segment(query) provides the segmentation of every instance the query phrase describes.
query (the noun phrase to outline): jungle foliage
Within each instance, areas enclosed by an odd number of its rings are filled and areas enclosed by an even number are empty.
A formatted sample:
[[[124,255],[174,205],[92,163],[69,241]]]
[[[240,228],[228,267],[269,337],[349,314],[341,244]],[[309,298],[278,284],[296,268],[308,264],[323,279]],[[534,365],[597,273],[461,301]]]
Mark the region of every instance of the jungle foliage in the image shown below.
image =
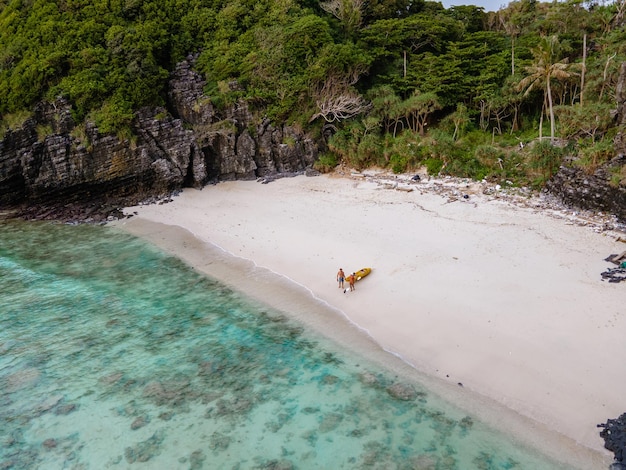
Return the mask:
[[[102,132],[117,132],[129,126],[134,111],[143,106],[165,105],[167,80],[176,63],[196,53],[196,67],[207,80],[206,93],[218,107],[241,100],[275,122],[295,123],[312,131],[333,130],[320,168],[327,169],[341,161],[358,168],[379,164],[400,173],[424,166],[431,172],[541,184],[551,175],[565,151],[579,155],[581,164],[590,171],[612,157],[611,139],[617,131],[612,119],[619,68],[626,58],[625,0],[604,4],[576,0],[542,3],[532,0],[514,1],[495,13],[471,5],[444,9],[440,3],[418,0],[39,0],[0,0],[0,119],[3,130],[19,121],[37,102],[63,96],[71,102],[76,121],[94,120]]]

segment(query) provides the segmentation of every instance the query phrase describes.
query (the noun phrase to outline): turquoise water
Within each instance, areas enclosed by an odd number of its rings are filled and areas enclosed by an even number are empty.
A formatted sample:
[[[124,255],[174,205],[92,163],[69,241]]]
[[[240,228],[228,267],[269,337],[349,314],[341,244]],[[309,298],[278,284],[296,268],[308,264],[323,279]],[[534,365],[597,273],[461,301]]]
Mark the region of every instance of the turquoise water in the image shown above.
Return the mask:
[[[551,469],[561,467],[489,429],[473,417],[441,401],[418,384],[402,378],[317,335],[282,314],[256,304],[236,292],[193,271],[182,262],[133,237],[109,227],[10,222],[0,224],[0,469],[102,469],[106,468],[171,469]]]

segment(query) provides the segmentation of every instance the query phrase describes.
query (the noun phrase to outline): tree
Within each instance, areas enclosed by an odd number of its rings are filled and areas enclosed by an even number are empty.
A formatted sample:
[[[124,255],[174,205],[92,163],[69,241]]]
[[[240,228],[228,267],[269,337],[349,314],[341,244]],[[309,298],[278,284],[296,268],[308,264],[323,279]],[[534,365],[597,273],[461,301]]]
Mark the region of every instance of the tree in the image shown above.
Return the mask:
[[[422,10],[424,6],[424,0],[368,0],[365,5],[364,14],[364,18],[366,22],[381,19],[404,17],[412,15]]]
[[[559,116],[559,121],[561,124],[563,136],[568,139],[576,139],[587,138],[594,142],[596,141],[598,136],[604,135],[612,123],[613,119],[611,112],[614,107],[614,104],[609,104],[596,102],[581,106],[562,106],[556,107],[555,111]]]
[[[455,19],[462,22],[465,26],[466,31],[471,33],[481,31],[483,30],[483,25],[486,20],[486,15],[483,7],[479,7],[471,5],[462,5],[460,6],[452,6],[449,10],[450,15]]]
[[[515,52],[516,40],[528,25],[532,22],[535,10],[536,2],[532,0],[511,1],[507,7],[497,12],[497,15],[501,26],[511,38],[511,75],[515,75]]]
[[[544,101],[547,101],[550,120],[551,132],[551,140],[553,143],[555,136],[555,123],[551,83],[552,79],[563,80],[568,78],[572,75],[569,70],[569,63],[567,58],[559,59],[561,49],[561,45],[556,35],[548,37],[542,37],[537,47],[532,50],[534,61],[532,65],[525,67],[526,75],[518,84],[518,90],[525,90],[524,96],[526,96],[532,91],[536,89],[542,89],[544,92]]]
[[[455,127],[452,139],[455,140],[460,137],[461,131],[470,121],[468,112],[467,108],[463,103],[459,103],[455,112],[451,116],[452,121]]]
[[[383,124],[385,133],[389,133],[393,124],[393,133],[395,137],[397,128],[404,113],[400,109],[401,100],[396,94],[391,86],[387,85],[383,85],[372,89],[368,95],[371,101],[373,115],[379,117]]]
[[[309,123],[320,117],[330,123],[351,118],[365,111],[369,108],[369,104],[341,77],[329,77],[317,92],[316,104],[319,111],[312,116]]]
[[[437,95],[434,93],[422,93],[416,90],[411,97],[404,101],[403,106],[405,112],[405,116],[410,127],[421,135],[423,136],[425,128],[428,118],[432,113],[441,108]]]
[[[374,86],[385,84],[392,84],[396,92],[405,97],[410,95],[416,85],[415,75],[420,75],[421,79],[437,70],[437,66],[429,66],[432,54],[437,55],[444,53],[449,42],[460,38],[463,31],[461,23],[447,16],[442,15],[435,17],[420,13],[409,17],[379,20],[363,29],[359,34],[359,43],[373,58],[369,82]],[[431,54],[427,58],[422,54]],[[429,67],[428,73],[424,67]]]
[[[624,24],[626,8],[626,0],[616,0],[614,3],[616,10],[614,17],[612,19],[612,26],[617,29],[623,26]]]
[[[320,3],[320,8],[336,17],[343,25],[348,35],[350,35],[356,31],[360,27],[363,20],[363,12],[365,4],[365,0],[327,0]]]
[[[337,45],[328,45],[319,52],[317,59],[311,66],[306,75],[312,83],[311,92],[318,110],[311,118],[309,123],[321,116],[328,122],[332,122],[351,118],[369,109],[369,104],[354,87],[362,75],[368,70],[368,57],[362,54],[360,50],[351,43]]]

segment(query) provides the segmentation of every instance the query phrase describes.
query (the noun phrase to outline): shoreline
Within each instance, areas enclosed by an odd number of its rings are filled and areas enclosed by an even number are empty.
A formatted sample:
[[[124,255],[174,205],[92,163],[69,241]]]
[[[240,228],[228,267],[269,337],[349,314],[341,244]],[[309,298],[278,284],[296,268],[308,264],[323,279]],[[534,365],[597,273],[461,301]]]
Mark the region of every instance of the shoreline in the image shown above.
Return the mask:
[[[533,209],[501,201],[488,200],[462,187],[469,198],[445,198],[418,183],[410,190],[398,190],[361,178],[299,177],[262,184],[255,182],[226,182],[199,190],[186,190],[170,204],[129,207],[125,212],[139,215],[112,224],[146,239],[188,262],[191,266],[286,313],[309,297],[315,306],[305,309],[303,320],[320,331],[337,335],[341,343],[351,328],[366,341],[357,348],[372,349],[372,344],[406,363],[442,392],[461,401],[492,402],[499,411],[490,418],[496,425],[506,409],[519,428],[533,431],[523,438],[540,447],[551,433],[561,447],[554,458],[569,454],[584,468],[606,468],[612,461],[595,426],[623,413],[618,395],[626,380],[611,375],[626,350],[618,341],[619,323],[625,321],[617,311],[593,313],[594,307],[610,310],[624,294],[623,287],[600,282],[600,272],[608,267],[604,258],[622,247],[613,237]],[[339,266],[350,272],[368,265],[371,260],[374,272],[357,284],[355,293],[342,294],[333,278]],[[241,273],[257,270],[256,277],[242,284]],[[271,273],[260,283],[258,269]],[[275,289],[284,282],[279,295]],[[361,233],[364,223],[369,233]]]

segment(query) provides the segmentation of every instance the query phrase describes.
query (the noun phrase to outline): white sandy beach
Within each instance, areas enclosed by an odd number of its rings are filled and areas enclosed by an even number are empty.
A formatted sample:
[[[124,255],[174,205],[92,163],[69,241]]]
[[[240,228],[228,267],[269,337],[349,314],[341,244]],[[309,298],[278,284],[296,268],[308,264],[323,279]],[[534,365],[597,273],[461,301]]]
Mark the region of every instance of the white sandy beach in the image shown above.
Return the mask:
[[[528,420],[532,429],[553,431],[573,446],[572,457],[592,468],[607,468],[613,457],[604,447],[596,425],[626,412],[624,360],[626,356],[626,283],[602,282],[600,273],[614,266],[603,259],[626,248],[613,232],[600,233],[556,213],[514,204],[476,192],[471,184],[454,198],[435,193],[427,181],[411,184],[412,191],[390,188],[368,178],[325,176],[285,178],[266,184],[253,181],[225,182],[199,190],[187,189],[169,203],[138,206],[125,210],[136,215],[115,224],[150,240],[187,260],[191,265],[212,275],[209,244],[279,275],[295,284],[294,291],[327,305],[339,321],[357,325],[385,350],[398,356],[422,373],[464,395],[483,398]],[[357,283],[355,292],[344,293],[334,279],[340,266],[348,273],[364,267],[374,268],[372,274]],[[264,285],[249,293],[282,308],[272,287]],[[176,235],[167,226],[181,226],[198,239]],[[244,265],[221,277],[233,285]]]

